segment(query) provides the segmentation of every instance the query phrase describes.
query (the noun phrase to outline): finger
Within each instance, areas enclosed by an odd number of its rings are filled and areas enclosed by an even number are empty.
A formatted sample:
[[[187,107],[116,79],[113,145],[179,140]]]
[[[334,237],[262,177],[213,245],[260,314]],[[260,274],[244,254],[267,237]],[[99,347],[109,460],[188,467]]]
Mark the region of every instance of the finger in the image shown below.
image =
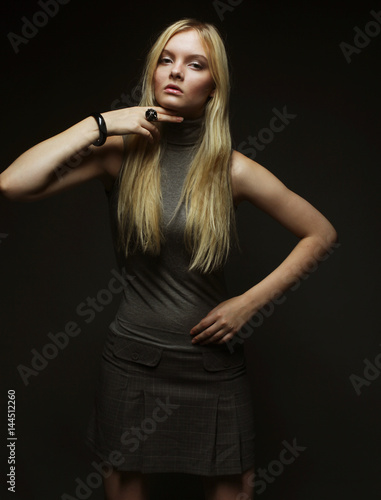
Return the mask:
[[[212,335],[197,343],[200,345],[204,345],[212,343],[218,343],[218,342],[222,337],[223,339],[223,334],[219,332],[217,332],[213,335]]]
[[[154,109],[157,113],[157,121],[179,122],[183,121],[183,117],[179,116],[178,112],[159,107],[149,107],[151,108],[146,108],[145,112],[149,109]]]
[[[230,336],[226,335],[220,339],[217,343],[218,344],[224,344],[230,341],[233,337],[233,335]]]
[[[204,331],[207,331],[207,328],[214,324],[216,320],[215,316],[210,314],[210,311],[198,324],[193,327],[192,328],[190,332],[191,335],[197,334]]]
[[[179,116],[169,115],[158,113],[158,122],[159,120],[161,121],[178,123],[182,122],[184,119],[183,117]]]
[[[145,127],[141,126],[139,130],[139,133],[150,141],[151,143],[154,142],[154,137],[153,132],[152,132]]]
[[[158,129],[154,124],[154,123],[148,121],[142,125],[142,127],[148,129],[151,134],[153,138],[159,139],[160,137],[160,133]]]
[[[163,113],[159,113],[158,111],[157,116],[157,120],[154,121],[171,122],[176,122],[174,123],[181,122],[182,122],[184,118],[180,116],[176,115],[171,115]]]
[[[154,106],[150,108],[157,110],[156,111],[159,113],[167,115],[171,115],[178,116],[178,112],[174,110],[171,110],[167,108],[165,108],[158,106]],[[145,108],[148,109],[149,109],[149,107]]]
[[[214,324],[208,328],[206,328],[200,333],[194,337],[192,339],[192,343],[193,341],[198,342],[202,342],[218,333],[219,329],[217,325]]]

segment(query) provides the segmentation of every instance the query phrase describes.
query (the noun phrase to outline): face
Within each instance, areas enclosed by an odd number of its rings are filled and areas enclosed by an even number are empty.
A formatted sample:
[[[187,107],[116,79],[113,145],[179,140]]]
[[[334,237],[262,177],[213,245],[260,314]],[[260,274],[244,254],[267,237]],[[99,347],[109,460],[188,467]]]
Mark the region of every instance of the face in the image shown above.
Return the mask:
[[[177,33],[169,40],[163,50],[153,77],[155,97],[159,105],[165,108],[176,111],[185,118],[192,119],[202,116],[207,99],[214,94],[214,82],[209,69],[208,58],[197,32],[193,30]]]

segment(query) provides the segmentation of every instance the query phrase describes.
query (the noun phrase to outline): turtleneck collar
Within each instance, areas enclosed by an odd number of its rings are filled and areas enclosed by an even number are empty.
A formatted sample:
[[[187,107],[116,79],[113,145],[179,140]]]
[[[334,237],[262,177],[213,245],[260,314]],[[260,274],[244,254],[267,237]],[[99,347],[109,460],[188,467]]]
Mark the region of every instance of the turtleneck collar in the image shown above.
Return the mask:
[[[201,134],[205,117],[204,115],[200,117],[195,119],[184,119],[182,123],[162,122],[163,126],[163,130],[165,135],[166,141],[168,145],[183,146],[192,146],[196,143],[199,138]]]

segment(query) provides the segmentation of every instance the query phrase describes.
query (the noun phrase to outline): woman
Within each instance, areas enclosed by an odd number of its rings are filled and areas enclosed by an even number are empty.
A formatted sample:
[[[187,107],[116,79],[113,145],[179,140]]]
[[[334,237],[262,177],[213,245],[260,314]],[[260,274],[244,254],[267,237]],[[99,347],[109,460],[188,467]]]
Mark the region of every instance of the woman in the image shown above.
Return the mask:
[[[87,436],[88,445],[111,466],[103,482],[107,499],[146,499],[149,489],[146,472],[184,472],[202,476],[207,500],[253,498],[254,458],[254,427],[252,405],[242,342],[234,342],[242,328],[259,309],[294,283],[316,256],[327,251],[337,238],[336,231],[327,219],[305,200],[290,190],[264,167],[232,149],[228,117],[229,73],[225,49],[218,31],[211,25],[190,18],[172,24],[159,36],[148,55],[142,82],[142,98],[139,106],[111,111],[88,117],[61,133],[33,147],[24,153],[0,175],[1,193],[10,199],[30,201],[40,199],[94,178],[102,182],[109,199],[119,262],[128,275],[118,313],[110,326],[102,355],[101,370],[94,409]],[[237,242],[234,211],[244,199],[266,212],[301,239],[295,248],[271,274],[241,295],[228,298],[222,270],[233,242]],[[61,170],[74,154],[85,152],[78,167]]]

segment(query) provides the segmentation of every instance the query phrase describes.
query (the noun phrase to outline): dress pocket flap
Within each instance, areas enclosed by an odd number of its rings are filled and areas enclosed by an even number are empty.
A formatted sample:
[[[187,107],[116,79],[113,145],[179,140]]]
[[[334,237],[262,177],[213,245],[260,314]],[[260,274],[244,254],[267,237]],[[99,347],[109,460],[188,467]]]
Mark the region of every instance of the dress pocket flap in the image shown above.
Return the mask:
[[[149,366],[156,366],[161,359],[163,348],[146,344],[145,343],[123,338],[116,337],[113,350],[116,357],[129,361],[131,361]]]
[[[205,369],[209,371],[217,371],[236,367],[241,365],[245,366],[245,358],[243,350],[236,350],[231,353],[231,352],[226,349],[210,348],[210,350],[206,350],[202,352],[203,356],[203,364]]]

